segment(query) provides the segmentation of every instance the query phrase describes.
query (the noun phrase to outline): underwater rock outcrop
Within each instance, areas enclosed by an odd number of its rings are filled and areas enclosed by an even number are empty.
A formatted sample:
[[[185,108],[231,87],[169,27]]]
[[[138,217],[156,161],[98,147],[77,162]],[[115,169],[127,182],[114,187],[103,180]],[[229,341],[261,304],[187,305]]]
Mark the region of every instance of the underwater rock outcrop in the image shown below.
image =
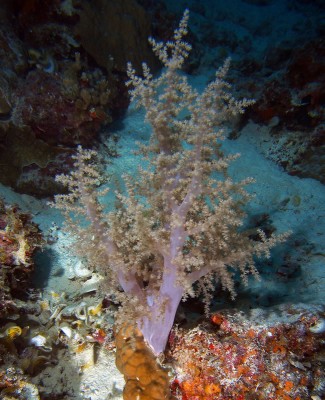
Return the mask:
[[[0,29],[0,157],[2,161],[0,167],[0,181],[18,191],[40,197],[48,196],[63,189],[54,182],[54,176],[58,173],[69,169],[68,160],[78,144],[90,147],[94,146],[100,130],[105,127],[128,106],[127,91],[124,86],[126,61],[130,60],[139,62],[146,58],[152,58],[147,41],[147,36],[150,29],[150,20],[145,11],[136,0],[121,2],[98,2],[90,7],[87,2],[82,2],[74,8],[70,2],[48,2],[30,1],[26,2],[14,1],[4,1],[0,13],[2,23]],[[100,30],[98,35],[91,31],[93,21],[102,17],[104,24],[95,24],[96,29],[109,29],[117,35],[114,39]],[[103,59],[111,63],[111,56],[115,60],[111,68],[104,68]],[[131,38],[137,38],[137,42],[128,47]]]
[[[145,59],[151,67],[159,67],[152,52],[147,39],[151,34],[150,20],[144,8],[138,4],[136,0],[124,0],[117,2],[113,0],[95,0],[90,3],[86,1],[80,1],[79,14],[80,19],[76,27],[76,32],[81,44],[92,57],[96,60],[97,64],[106,69],[109,73],[112,71],[125,71],[127,62],[131,62],[139,69]]]

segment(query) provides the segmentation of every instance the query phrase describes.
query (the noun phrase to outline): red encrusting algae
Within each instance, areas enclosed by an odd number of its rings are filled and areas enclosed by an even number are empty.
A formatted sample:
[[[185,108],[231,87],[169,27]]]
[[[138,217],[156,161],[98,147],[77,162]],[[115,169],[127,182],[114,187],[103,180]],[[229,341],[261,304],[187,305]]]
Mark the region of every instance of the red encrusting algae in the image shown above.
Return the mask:
[[[321,368],[316,356],[321,344],[323,334],[316,334],[308,330],[317,317],[309,313],[301,314],[294,322],[259,325],[238,318],[239,314],[223,313],[213,314],[209,323],[205,323],[191,330],[180,329],[174,328],[169,353],[176,370],[176,377],[172,384],[172,391],[177,398],[184,400],[300,400],[310,398]]]

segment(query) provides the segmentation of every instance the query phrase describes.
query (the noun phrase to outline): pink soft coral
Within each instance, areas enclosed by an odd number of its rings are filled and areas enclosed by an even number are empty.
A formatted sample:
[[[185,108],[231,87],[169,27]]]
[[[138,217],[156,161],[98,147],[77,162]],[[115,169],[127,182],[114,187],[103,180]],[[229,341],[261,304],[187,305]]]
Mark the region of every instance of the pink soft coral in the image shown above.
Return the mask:
[[[223,80],[229,65],[229,61],[216,73],[216,77],[201,94],[195,91],[179,71],[190,50],[190,45],[182,40],[187,31],[188,11],[186,11],[174,36],[174,41],[163,44],[150,40],[154,50],[166,68],[158,78],[153,78],[147,65],[143,63],[143,78],[137,76],[129,64],[128,71],[132,99],[145,108],[147,121],[153,127],[150,145],[140,148],[147,161],[136,178],[126,177],[126,195],[117,195],[118,205],[115,211],[105,216],[99,202],[96,188],[101,182],[101,176],[92,162],[95,152],[80,150],[76,158],[76,170],[70,175],[57,178],[69,187],[71,194],[56,196],[56,206],[66,211],[67,219],[73,231],[78,233],[80,251],[95,265],[103,267],[111,285],[123,288],[125,296],[121,299],[121,293],[115,290],[116,295],[123,301],[124,315],[133,315],[146,340],[156,354],[163,352],[181,299],[189,295],[195,295],[192,286],[196,281],[208,304],[215,282],[220,280],[223,287],[235,295],[232,271],[238,269],[245,284],[249,272],[258,275],[253,262],[253,255],[269,254],[269,249],[285,236],[268,238],[260,231],[261,241],[252,241],[247,234],[239,229],[245,216],[243,206],[250,198],[244,188],[252,179],[234,183],[226,173],[228,165],[238,156],[224,156],[220,148],[220,142],[223,138],[222,126],[229,117],[241,112],[253,102],[248,100],[237,101],[228,93],[229,85]],[[85,216],[91,223],[82,230],[69,215],[70,211]]]

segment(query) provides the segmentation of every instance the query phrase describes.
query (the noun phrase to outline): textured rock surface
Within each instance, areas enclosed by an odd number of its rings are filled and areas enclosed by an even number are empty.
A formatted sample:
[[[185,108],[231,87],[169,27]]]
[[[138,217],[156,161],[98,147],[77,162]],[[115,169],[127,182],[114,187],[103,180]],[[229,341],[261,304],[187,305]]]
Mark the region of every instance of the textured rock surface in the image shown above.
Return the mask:
[[[150,27],[150,21],[144,9],[134,0],[124,0],[117,2],[113,0],[95,0],[90,3],[86,1],[81,2],[80,20],[76,28],[76,32],[80,39],[81,44],[100,66],[105,67],[108,72],[114,70],[125,71],[126,64],[130,61],[136,69],[141,68],[141,64],[144,60],[151,66],[158,66],[148,43],[148,38],[151,34]]]

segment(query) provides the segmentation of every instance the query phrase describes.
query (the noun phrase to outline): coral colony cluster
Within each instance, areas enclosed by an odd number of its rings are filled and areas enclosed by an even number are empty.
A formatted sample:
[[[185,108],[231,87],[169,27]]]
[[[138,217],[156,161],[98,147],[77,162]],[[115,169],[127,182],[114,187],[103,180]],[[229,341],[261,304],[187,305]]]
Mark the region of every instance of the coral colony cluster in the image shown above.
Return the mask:
[[[191,48],[183,39],[187,32],[188,12],[186,10],[172,41],[165,44],[150,40],[154,51],[166,69],[157,79],[153,78],[147,65],[143,63],[143,78],[136,75],[130,64],[128,70],[131,98],[146,109],[146,119],[152,127],[151,143],[140,150],[147,161],[146,169],[142,169],[136,179],[125,177],[126,195],[118,194],[119,207],[114,211],[105,216],[98,197],[105,194],[96,190],[102,180],[92,161],[96,152],[79,149],[75,164],[76,170],[70,176],[60,175],[58,180],[69,187],[70,194],[56,196],[56,206],[68,213],[74,212],[86,217],[91,224],[84,228],[78,228],[70,216],[70,227],[78,232],[78,240],[84,255],[96,265],[103,265],[110,277],[110,281],[121,286],[126,296],[123,313],[132,314],[146,341],[156,355],[164,351],[179,303],[188,295],[197,295],[202,291],[208,303],[215,279],[234,296],[233,271],[238,270],[246,284],[248,273],[258,276],[252,256],[268,255],[271,247],[286,238],[286,234],[268,237],[260,230],[260,240],[251,240],[246,232],[240,230],[245,214],[242,208],[249,198],[244,188],[251,179],[235,182],[227,175],[227,166],[238,156],[224,156],[219,146],[224,134],[222,127],[227,118],[242,112],[252,101],[247,100],[237,101],[228,93],[229,86],[224,80],[229,64],[228,60],[217,73],[215,80],[200,94],[190,87],[186,79],[179,71]],[[198,281],[197,293],[191,286]]]

